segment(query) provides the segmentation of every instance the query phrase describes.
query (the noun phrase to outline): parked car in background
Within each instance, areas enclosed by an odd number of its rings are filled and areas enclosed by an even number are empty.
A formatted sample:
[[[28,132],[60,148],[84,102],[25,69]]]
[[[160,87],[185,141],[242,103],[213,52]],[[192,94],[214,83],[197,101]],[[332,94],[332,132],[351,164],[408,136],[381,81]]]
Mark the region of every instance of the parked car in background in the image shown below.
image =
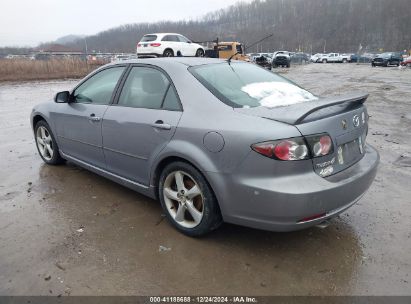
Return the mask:
[[[264,56],[265,58],[269,58],[271,62],[273,55],[272,53],[250,53],[252,54],[247,54],[247,55],[250,59],[251,62],[256,62],[256,59],[261,57]]]
[[[323,56],[325,55],[321,53],[316,53],[318,54],[315,54],[310,57],[310,61],[315,63],[319,62],[319,61],[322,57]]]
[[[356,55],[357,57],[354,62],[365,63],[371,63],[374,58],[378,56],[378,54],[376,53],[364,53],[360,55]]]
[[[374,58],[371,62],[372,67],[378,66],[382,66],[387,67],[391,65],[394,65],[399,66],[400,64],[403,60],[401,55],[397,52],[386,52],[381,54]]]
[[[300,52],[296,52],[298,53],[294,53],[291,57],[291,62],[293,63],[297,63],[301,64],[302,63],[308,63],[310,60],[310,56],[307,54]]]
[[[334,53],[329,53],[324,55],[320,58],[319,62],[326,63],[346,63],[350,61],[350,55],[346,54]]]
[[[401,62],[401,65],[404,66],[411,67],[411,56],[407,58]]]
[[[272,54],[266,53],[261,53],[261,55],[256,57],[255,56],[254,62],[258,65],[260,66],[268,69],[271,70],[272,66],[272,56],[269,56]]]
[[[120,54],[113,56],[110,61],[111,62],[123,61],[137,59],[137,55],[133,54]]]
[[[359,61],[360,57],[358,54],[350,54],[350,58],[349,62],[354,63]]]
[[[286,51],[278,51],[274,53],[272,61],[272,67],[275,68],[282,66],[280,67],[285,67],[289,68],[291,64],[291,59],[290,52]]]
[[[40,156],[48,165],[55,165],[69,161],[155,199],[159,199],[168,220],[180,231],[190,236],[200,236],[218,228],[223,221],[256,228],[277,231],[299,230],[323,223],[337,216],[360,200],[374,180],[379,160],[378,152],[366,143],[368,115],[365,103],[368,95],[362,93],[320,98],[280,76],[247,62],[194,58],[169,58],[127,61],[103,66],[85,78],[72,90],[58,93],[53,101],[36,105],[31,112],[31,124],[35,141]]]
[[[256,60],[254,59],[261,56],[261,53],[249,53],[247,54],[246,54],[250,59],[251,62],[253,62]]]
[[[189,39],[180,34],[172,33],[156,33],[152,34],[145,35],[137,45],[137,53],[138,57],[172,57],[176,56],[193,57],[203,57],[205,53],[204,47],[199,44],[193,42]]]

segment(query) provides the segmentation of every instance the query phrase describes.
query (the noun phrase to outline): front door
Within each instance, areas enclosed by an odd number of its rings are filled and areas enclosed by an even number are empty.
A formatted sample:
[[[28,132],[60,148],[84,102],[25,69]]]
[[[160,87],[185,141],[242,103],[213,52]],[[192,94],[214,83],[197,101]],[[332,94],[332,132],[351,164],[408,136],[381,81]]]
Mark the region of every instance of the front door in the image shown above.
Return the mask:
[[[120,176],[144,185],[149,185],[150,171],[151,165],[158,154],[166,145],[173,136],[182,113],[181,105],[176,93],[175,89],[170,80],[162,71],[154,68],[142,66],[135,66],[131,70],[116,104],[110,107],[105,114],[103,121],[103,144],[108,170]]]
[[[56,117],[52,119],[55,123],[59,146],[63,153],[67,155],[101,168],[105,168],[105,161],[102,146],[102,140],[101,127],[102,119],[111,101],[114,91],[121,76],[125,69],[123,65],[102,70],[88,79],[75,89],[72,94],[72,102],[65,104],[59,104],[58,113],[51,113]]]
[[[183,54],[181,55],[185,56],[192,57],[196,55],[196,52],[197,50],[190,40],[183,36],[179,35],[178,38],[181,44],[181,47],[183,51]]]

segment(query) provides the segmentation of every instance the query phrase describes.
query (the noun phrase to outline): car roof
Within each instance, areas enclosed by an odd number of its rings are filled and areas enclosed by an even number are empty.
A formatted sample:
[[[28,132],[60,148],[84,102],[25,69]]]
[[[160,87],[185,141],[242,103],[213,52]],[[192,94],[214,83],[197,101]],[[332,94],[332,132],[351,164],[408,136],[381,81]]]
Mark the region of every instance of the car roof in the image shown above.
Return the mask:
[[[155,35],[159,36],[174,35],[178,35],[183,36],[182,34],[176,33],[153,33],[149,34],[145,34],[144,36]]]
[[[220,63],[226,62],[228,60],[214,58],[192,57],[175,57],[169,58],[154,58],[134,59],[122,61],[121,63],[113,63],[108,65],[125,64],[148,64],[160,66],[171,65],[184,65],[188,67],[195,66]],[[237,60],[233,60],[234,63]]]

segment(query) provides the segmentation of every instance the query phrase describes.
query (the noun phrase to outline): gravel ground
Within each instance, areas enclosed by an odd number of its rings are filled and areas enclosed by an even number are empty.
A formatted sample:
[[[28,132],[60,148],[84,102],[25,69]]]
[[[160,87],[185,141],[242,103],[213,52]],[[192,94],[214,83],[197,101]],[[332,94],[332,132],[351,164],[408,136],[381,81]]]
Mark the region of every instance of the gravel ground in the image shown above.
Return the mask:
[[[51,98],[55,92],[73,87],[75,81],[58,81],[0,84],[0,295],[208,295],[212,294],[231,295],[411,295],[411,69],[381,68],[351,64],[312,64],[277,71],[316,94],[329,95],[358,90],[370,92],[368,106],[371,117],[368,142],[378,148],[381,155],[381,165],[375,182],[370,190],[360,202],[332,222],[331,226],[323,230],[316,228],[290,233],[274,233],[227,225],[203,239],[192,239],[179,234],[164,220],[159,203],[71,164],[59,167],[44,166],[37,153],[29,123],[29,114],[34,104]]]

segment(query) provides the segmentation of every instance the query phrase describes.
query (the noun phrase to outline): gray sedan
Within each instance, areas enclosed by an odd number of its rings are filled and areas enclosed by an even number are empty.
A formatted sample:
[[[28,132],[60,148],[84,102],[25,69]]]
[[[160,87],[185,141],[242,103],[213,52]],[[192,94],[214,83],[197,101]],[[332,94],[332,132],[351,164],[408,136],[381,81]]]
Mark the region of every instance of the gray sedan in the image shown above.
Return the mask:
[[[191,236],[199,236],[209,232],[225,222],[274,231],[291,231],[321,224],[336,216],[357,202],[369,188],[375,177],[379,160],[378,152],[366,143],[369,117],[365,105],[367,94],[356,93],[330,98],[320,98],[282,77],[250,63],[202,58],[163,58],[128,61],[107,65],[90,74],[72,90],[58,93],[53,102],[42,103],[33,108],[31,119],[38,151],[44,162],[50,165],[60,164],[67,160],[155,199],[159,199],[169,221],[180,231]]]

